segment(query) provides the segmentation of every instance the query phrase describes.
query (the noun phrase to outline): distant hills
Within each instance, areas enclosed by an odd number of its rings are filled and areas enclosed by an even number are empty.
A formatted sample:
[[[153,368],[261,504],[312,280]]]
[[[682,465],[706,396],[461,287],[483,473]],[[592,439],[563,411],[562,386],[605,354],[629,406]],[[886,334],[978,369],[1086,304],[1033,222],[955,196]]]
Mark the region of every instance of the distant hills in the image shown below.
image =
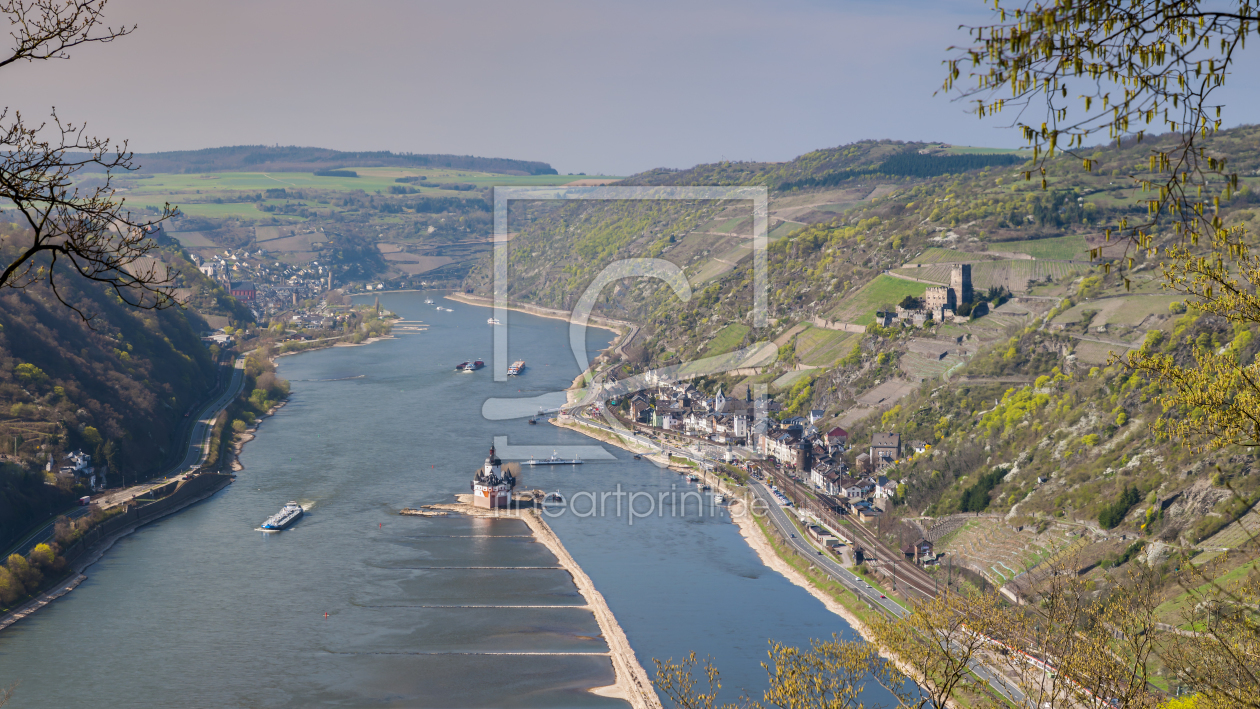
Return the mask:
[[[489,158],[463,155],[395,153],[390,151],[348,152],[313,147],[246,145],[191,150],[135,154],[135,163],[140,166],[140,173],[196,173],[250,171],[307,172],[344,167],[380,167],[445,168],[511,175],[548,175],[559,174],[548,163],[500,158]]]

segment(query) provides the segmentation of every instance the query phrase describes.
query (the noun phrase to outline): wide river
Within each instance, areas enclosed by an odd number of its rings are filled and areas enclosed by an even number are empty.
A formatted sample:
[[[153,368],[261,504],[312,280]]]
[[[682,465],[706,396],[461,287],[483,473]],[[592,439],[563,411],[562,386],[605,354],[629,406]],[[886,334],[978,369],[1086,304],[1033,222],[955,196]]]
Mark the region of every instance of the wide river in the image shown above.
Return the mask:
[[[399,508],[449,500],[466,491],[494,436],[546,453],[562,446],[593,446],[595,441],[551,425],[484,418],[483,402],[492,397],[531,397],[564,390],[581,369],[568,348],[568,323],[512,312],[509,317],[509,357],[529,362],[525,376],[494,383],[490,367],[471,375],[451,372],[458,361],[492,355],[489,310],[434,298],[454,312],[438,311],[418,293],[382,294],[381,305],[430,329],[361,347],[334,348],[279,359],[280,375],[292,381],[292,397],[245,448],[238,481],[208,500],[120,540],[88,573],[88,579],[68,596],[0,633],[0,686],[21,681],[12,708],[91,707],[102,709],[142,707],[625,707],[625,703],[585,691],[615,681],[605,642],[568,575],[519,521],[400,517]],[[693,506],[632,520],[609,502],[604,515],[563,514],[549,523],[601,591],[650,676],[653,659],[710,655],[722,672],[722,699],[735,702],[743,692],[760,697],[768,638],[797,645],[834,634],[855,637],[849,626],[806,592],[763,565],[722,510]],[[584,513],[581,491],[665,492],[688,489],[678,475],[609,447],[607,458],[577,466],[525,469],[524,486],[562,491]],[[269,536],[255,529],[290,499],[311,511],[289,531]],[[586,340],[592,353],[608,344],[609,331],[591,329]]]

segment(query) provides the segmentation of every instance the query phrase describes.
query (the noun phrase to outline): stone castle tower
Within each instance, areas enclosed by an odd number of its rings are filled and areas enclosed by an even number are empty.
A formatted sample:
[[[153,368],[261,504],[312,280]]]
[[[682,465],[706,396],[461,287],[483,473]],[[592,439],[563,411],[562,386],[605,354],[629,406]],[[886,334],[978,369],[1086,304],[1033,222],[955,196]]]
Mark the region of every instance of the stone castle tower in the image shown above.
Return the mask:
[[[957,304],[972,303],[974,298],[971,277],[971,264],[959,264],[954,266],[951,270],[950,284],[949,288],[954,291]]]

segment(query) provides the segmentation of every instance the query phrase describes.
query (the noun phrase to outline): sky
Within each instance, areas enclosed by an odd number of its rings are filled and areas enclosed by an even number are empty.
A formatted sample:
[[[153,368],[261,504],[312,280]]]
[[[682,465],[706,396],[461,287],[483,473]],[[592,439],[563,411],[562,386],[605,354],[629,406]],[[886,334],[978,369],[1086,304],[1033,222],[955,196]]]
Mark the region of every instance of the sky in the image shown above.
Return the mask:
[[[33,118],[55,106],[62,117],[86,122],[92,134],[129,139],[133,151],[149,152],[247,144],[303,145],[338,149],[467,154],[546,161],[562,173],[625,175],[656,167],[682,168],[722,160],[782,161],[812,150],[868,139],[934,140],[963,145],[1022,147],[1019,133],[1001,120],[979,120],[960,103],[934,93],[940,85],[948,46],[967,41],[957,26],[988,22],[990,3],[983,0],[897,0],[637,2],[532,0],[521,2],[398,0],[109,0],[107,22],[140,26],[129,38],[75,49],[69,60],[10,65],[0,71],[4,100]],[[1230,124],[1260,122],[1260,71],[1231,80],[1227,118]]]

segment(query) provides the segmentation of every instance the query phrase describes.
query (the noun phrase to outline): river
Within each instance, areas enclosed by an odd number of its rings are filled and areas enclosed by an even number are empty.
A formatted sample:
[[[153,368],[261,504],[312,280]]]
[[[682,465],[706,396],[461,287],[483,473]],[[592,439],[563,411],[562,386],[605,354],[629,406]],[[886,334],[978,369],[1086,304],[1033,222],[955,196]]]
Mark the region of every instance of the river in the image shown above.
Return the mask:
[[[454,363],[492,354],[488,309],[442,300],[453,312],[439,312],[417,292],[381,295],[381,305],[430,329],[365,346],[332,348],[279,359],[279,374],[292,382],[292,397],[245,448],[238,480],[214,497],[119,540],[71,594],[0,634],[0,685],[22,682],[10,707],[305,707],[309,706],[558,707],[624,707],[626,703],[585,691],[614,682],[605,642],[571,579],[519,521],[399,517],[399,508],[449,500],[463,492],[495,435],[539,450],[596,444],[577,433],[523,420],[489,421],[481,413],[486,398],[534,396],[563,390],[581,370],[568,348],[568,323],[514,312],[509,315],[509,357],[528,361],[526,375],[496,384],[489,367],[471,375],[452,373]],[[760,562],[721,508],[690,506],[631,520],[627,514],[581,515],[580,491],[667,492],[688,489],[677,475],[610,447],[605,458],[577,466],[525,469],[524,486],[563,491],[574,508],[548,522],[606,599],[650,676],[653,658],[711,656],[723,673],[723,700],[735,701],[742,691],[760,697],[768,638],[799,645],[814,637],[857,637],[840,617]],[[269,536],[255,529],[291,498],[310,512],[289,531]],[[592,353],[608,344],[610,332],[592,328],[586,341]]]

